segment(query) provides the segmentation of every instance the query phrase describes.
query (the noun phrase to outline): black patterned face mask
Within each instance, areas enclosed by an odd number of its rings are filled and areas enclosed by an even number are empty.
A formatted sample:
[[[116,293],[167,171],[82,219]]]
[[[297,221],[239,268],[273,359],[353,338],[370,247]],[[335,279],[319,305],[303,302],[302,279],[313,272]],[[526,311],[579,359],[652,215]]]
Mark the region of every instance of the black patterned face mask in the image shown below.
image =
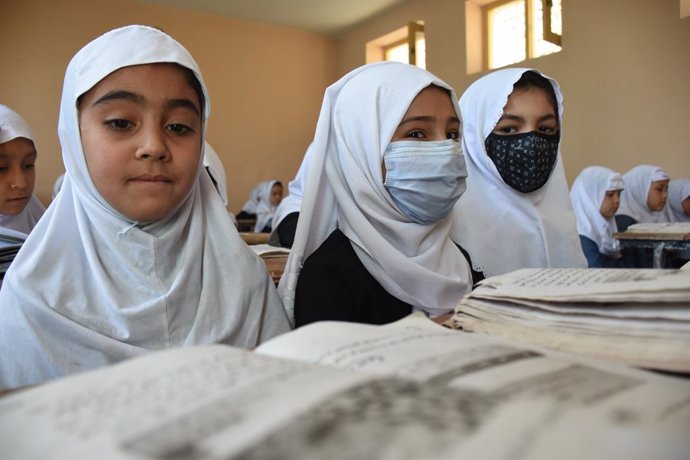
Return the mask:
[[[492,132],[485,141],[485,146],[489,157],[495,165],[501,177],[507,185],[520,192],[527,193],[534,191],[544,186],[548,179],[556,162],[560,133],[550,135],[534,132],[510,135],[498,135]]]

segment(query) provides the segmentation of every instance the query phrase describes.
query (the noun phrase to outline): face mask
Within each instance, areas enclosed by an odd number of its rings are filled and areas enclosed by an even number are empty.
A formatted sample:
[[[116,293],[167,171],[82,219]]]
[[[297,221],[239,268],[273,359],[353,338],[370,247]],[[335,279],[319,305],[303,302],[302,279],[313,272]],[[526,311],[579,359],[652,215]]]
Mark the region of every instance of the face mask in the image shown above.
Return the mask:
[[[390,143],[384,155],[386,174],[384,185],[400,212],[413,221],[420,224],[429,224],[437,222],[447,216],[465,189],[466,168],[459,142],[450,139],[443,141],[398,141]]]
[[[517,191],[527,193],[537,190],[546,184],[556,162],[560,134],[548,135],[535,132],[531,132],[513,135],[499,135],[492,133],[486,138],[485,145],[488,156],[492,160],[504,182]]]

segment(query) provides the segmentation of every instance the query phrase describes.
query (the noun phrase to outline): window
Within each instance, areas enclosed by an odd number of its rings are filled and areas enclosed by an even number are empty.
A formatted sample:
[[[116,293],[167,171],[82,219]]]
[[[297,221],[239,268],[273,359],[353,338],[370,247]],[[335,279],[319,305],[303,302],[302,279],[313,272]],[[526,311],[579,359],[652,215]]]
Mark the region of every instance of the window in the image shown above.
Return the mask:
[[[561,14],[561,0],[468,0],[466,3],[468,72],[472,73],[485,70],[498,68],[526,60],[558,52],[561,50],[562,21]]]
[[[416,65],[422,68],[426,68],[426,58],[424,26],[420,20],[419,22],[410,22],[407,26],[397,30],[370,42],[366,46],[366,63],[382,61],[394,61]]]

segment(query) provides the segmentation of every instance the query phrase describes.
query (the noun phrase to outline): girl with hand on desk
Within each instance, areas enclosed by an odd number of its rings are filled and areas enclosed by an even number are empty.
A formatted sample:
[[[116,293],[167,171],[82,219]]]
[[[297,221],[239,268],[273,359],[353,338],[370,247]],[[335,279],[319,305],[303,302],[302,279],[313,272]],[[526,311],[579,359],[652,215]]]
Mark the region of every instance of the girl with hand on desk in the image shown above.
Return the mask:
[[[146,26],[127,26],[102,35],[77,53],[66,70],[58,127],[66,173],[62,188],[12,264],[0,291],[0,388],[17,387],[110,364],[154,350],[199,344],[220,343],[250,348],[289,329],[287,318],[263,262],[243,243],[202,164],[204,137],[209,111],[209,98],[197,64],[187,50],[163,32]]]
[[[653,165],[637,165],[622,176],[626,187],[621,195],[621,203],[615,218],[619,232],[625,232],[629,226],[638,223],[664,222],[663,212],[668,196],[669,175],[661,168]],[[632,247],[621,250],[627,265],[637,268],[653,268],[653,250],[646,248],[637,248]]]
[[[467,159],[467,190],[455,206],[452,238],[468,252],[474,269],[489,277],[523,268],[558,267],[586,267],[587,263],[580,242],[560,154],[561,124],[563,109],[563,98],[557,82],[532,69],[510,68],[493,72],[473,82],[460,99],[463,123],[463,149]]]
[[[338,320],[379,324],[395,321],[418,309],[433,317],[451,312],[472,284],[469,267],[461,251],[449,238],[450,214],[453,205],[464,189],[465,169],[459,142],[460,120],[452,89],[432,74],[417,67],[393,62],[364,65],[354,70],[327,89],[314,139],[305,157],[309,162],[295,239],[280,286],[286,308],[290,314],[294,305],[295,326],[322,320]]]
[[[667,204],[664,210],[664,220],[668,222],[690,222],[690,179],[674,179],[669,181],[668,192],[668,197]]]
[[[582,170],[574,182],[570,192],[571,199],[576,216],[578,230],[583,251],[588,261],[589,268],[623,268],[627,265],[621,257],[620,244],[612,235],[618,231],[614,217],[620,204],[620,196],[624,186],[623,177],[618,173],[602,166],[591,166]]]
[[[37,154],[31,130],[24,119],[5,105],[0,105],[0,226],[24,234],[29,234],[45,211],[45,207],[33,194],[35,182],[35,165]]]

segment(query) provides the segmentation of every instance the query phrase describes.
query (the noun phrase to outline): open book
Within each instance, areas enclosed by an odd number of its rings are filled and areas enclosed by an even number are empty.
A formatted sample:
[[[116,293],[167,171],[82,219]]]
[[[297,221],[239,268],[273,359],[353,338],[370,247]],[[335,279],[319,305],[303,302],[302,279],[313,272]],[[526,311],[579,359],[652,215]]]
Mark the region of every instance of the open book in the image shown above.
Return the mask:
[[[454,319],[462,329],[508,337],[552,348],[622,361],[632,365],[670,371],[690,372],[690,270],[633,269],[525,269],[487,279],[459,302]]]
[[[3,278],[5,273],[24,242],[28,235],[5,227],[0,227],[0,280]]]
[[[446,329],[417,314],[387,326],[329,322],[312,324],[271,340],[253,352],[222,346],[182,348],[148,354],[110,367],[62,379],[0,398],[0,444],[4,458],[222,459],[301,459],[595,458],[686,458],[690,448],[690,381],[619,366],[608,362],[591,363],[568,355],[543,353],[536,348],[509,343],[500,339]]]

